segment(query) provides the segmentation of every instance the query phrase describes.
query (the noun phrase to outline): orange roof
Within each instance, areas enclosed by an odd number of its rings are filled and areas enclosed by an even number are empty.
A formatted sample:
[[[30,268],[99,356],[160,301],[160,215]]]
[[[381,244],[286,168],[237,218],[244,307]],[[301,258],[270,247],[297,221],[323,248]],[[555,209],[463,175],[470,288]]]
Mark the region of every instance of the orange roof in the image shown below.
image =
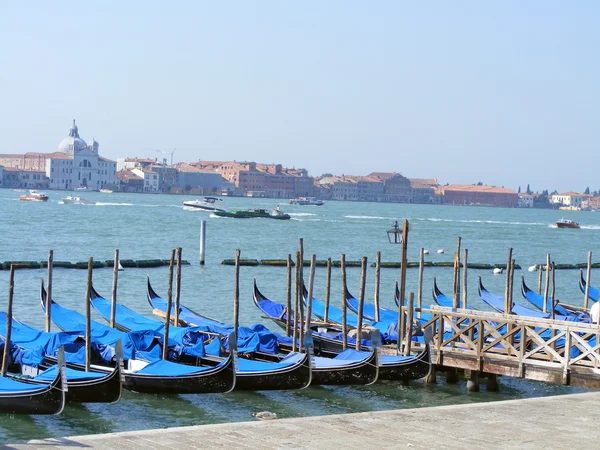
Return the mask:
[[[567,192],[560,194],[556,194],[554,195],[565,196],[581,196],[584,194],[580,194],[576,192],[574,192],[570,191],[572,192]]]
[[[456,184],[447,186],[442,186],[438,189],[442,192],[449,191],[475,192],[495,193],[502,194],[517,194],[517,192],[511,189],[500,187],[491,186],[465,185],[461,185]]]
[[[216,173],[214,172],[216,171],[203,169],[184,162],[179,162],[168,167],[173,168],[174,168],[180,171],[187,172],[209,173]]]

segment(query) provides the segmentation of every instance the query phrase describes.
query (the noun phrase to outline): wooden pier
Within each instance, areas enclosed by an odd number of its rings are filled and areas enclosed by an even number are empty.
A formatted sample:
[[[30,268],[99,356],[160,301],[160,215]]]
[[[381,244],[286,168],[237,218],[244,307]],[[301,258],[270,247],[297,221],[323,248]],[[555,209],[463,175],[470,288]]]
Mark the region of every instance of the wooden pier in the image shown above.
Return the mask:
[[[412,341],[413,336],[429,326],[434,332],[431,346],[433,366],[439,370],[450,371],[457,369],[465,370],[468,378],[477,385],[480,376],[501,375],[600,390],[600,328],[598,324],[546,319],[530,318],[522,316],[434,306],[428,308],[413,308],[409,305],[402,307],[400,320],[402,337],[399,344],[400,351],[406,354],[420,345]],[[418,324],[417,318],[419,314],[430,319]]]

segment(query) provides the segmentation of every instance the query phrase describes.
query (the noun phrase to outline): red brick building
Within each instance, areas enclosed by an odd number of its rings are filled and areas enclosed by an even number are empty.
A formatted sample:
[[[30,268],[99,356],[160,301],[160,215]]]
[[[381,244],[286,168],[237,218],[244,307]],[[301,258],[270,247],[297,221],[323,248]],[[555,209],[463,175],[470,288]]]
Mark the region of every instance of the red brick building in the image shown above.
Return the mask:
[[[459,205],[483,205],[509,207],[517,207],[518,203],[518,193],[512,189],[502,188],[491,186],[462,185],[439,186],[437,193],[443,197],[443,203]]]

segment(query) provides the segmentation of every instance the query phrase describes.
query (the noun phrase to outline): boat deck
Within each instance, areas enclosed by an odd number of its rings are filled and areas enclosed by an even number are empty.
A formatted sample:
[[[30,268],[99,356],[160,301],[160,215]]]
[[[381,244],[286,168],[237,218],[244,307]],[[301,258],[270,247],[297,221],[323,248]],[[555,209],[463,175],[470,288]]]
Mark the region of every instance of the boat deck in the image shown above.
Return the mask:
[[[236,448],[262,449],[283,448],[309,448],[313,449],[340,448],[363,450],[369,448],[460,449],[522,449],[553,448],[586,449],[598,447],[598,435],[593,429],[600,419],[600,392],[560,396],[484,403],[313,417],[198,426],[94,435],[57,439],[35,440],[25,444],[8,445],[10,449],[67,449],[78,448],[149,449]]]

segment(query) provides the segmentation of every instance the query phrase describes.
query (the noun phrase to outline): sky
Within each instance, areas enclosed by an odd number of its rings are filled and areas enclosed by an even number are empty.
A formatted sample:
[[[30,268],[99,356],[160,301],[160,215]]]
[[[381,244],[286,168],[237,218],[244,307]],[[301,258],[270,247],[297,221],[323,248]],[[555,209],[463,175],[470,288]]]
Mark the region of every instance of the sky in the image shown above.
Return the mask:
[[[331,0],[325,1],[108,1],[12,2],[0,0],[0,153],[53,152],[76,118],[81,138],[100,142],[100,155],[114,159],[127,156],[160,157],[174,149],[174,161],[219,160],[254,161],[307,169],[312,174],[365,175],[373,171],[397,171],[408,177],[437,178],[440,183],[476,183],[535,190],[600,190],[596,175],[599,165],[600,49],[599,1],[432,1],[428,2]]]

